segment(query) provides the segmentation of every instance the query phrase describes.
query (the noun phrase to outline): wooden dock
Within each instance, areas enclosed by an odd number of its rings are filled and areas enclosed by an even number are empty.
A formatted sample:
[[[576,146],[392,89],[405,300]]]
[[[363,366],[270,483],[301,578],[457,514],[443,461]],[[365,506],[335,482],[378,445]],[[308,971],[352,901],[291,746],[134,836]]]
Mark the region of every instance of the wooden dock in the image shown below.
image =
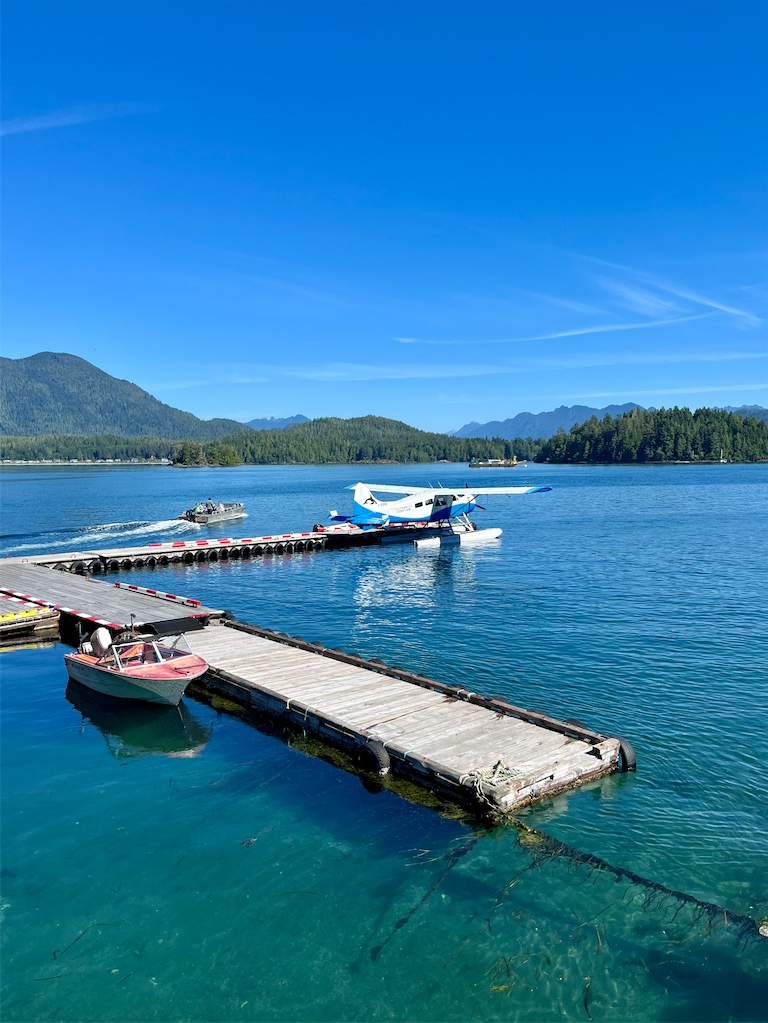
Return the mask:
[[[92,575],[136,568],[161,568],[175,563],[194,564],[210,561],[247,559],[267,555],[299,553],[319,550],[327,546],[330,534],[311,531],[307,532],[242,538],[198,539],[179,541],[156,542],[128,547],[72,552],[56,552],[5,559],[5,563],[35,564],[79,575]]]
[[[442,684],[410,672],[255,627],[229,622],[189,636],[191,647],[212,665],[207,683],[230,698],[344,748],[365,767],[379,774],[394,773],[483,813],[506,816],[528,804],[609,773],[634,767],[627,758],[628,745],[618,738],[601,735],[574,723],[568,724],[456,686]]]
[[[205,624],[222,616],[223,611],[206,607],[196,600],[157,590],[99,581],[73,574],[52,571],[38,565],[21,563],[17,560],[0,559],[0,594],[24,601],[30,606],[36,605],[52,607],[59,613],[59,631],[65,641],[76,643],[78,627],[85,635],[101,624],[114,632],[130,625],[132,615],[138,627],[190,618]]]
[[[211,669],[197,684],[205,693],[222,695],[239,706],[315,736],[327,744],[346,751],[362,773],[406,779],[483,815],[506,817],[526,805],[610,773],[634,769],[634,753],[624,740],[599,734],[576,722],[563,722],[486,695],[442,683],[414,673],[280,633],[228,620],[224,613],[192,599],[119,582],[115,584],[6,559],[0,562],[0,593],[58,608],[63,639],[75,643],[77,633],[104,625],[115,631],[125,626],[133,615],[139,626],[192,622],[198,627],[187,636],[193,649],[207,660]]]
[[[95,575],[139,568],[160,568],[179,563],[191,565],[199,563],[257,558],[261,557],[407,542],[442,535],[446,530],[432,523],[404,523],[364,529],[347,525],[323,526],[318,524],[310,531],[240,538],[205,538],[160,542],[118,548],[72,552],[56,552],[5,559],[4,563],[35,564],[79,575]]]

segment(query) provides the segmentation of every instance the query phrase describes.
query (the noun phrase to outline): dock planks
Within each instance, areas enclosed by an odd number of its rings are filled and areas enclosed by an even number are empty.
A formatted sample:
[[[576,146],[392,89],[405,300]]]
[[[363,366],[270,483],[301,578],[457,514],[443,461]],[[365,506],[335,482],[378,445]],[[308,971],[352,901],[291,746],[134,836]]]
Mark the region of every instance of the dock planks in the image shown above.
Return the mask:
[[[379,765],[480,812],[496,816],[510,815],[524,805],[620,769],[620,740],[566,725],[496,700],[487,706],[460,688],[445,685],[296,640],[223,620],[223,613],[186,598],[134,588],[8,559],[0,561],[0,592],[19,594],[60,609],[61,615],[92,627],[98,623],[120,629],[134,614],[137,624],[171,622],[186,616],[204,620],[206,627],[187,635],[192,649],[207,660],[212,670],[198,684],[209,691],[221,693],[360,755],[375,748]]]
[[[222,675],[246,692],[254,705],[310,723],[319,734],[343,734],[352,742],[375,740],[384,746],[395,774],[439,779],[442,790],[468,795],[496,813],[507,814],[526,804],[579,782],[617,770],[620,740],[596,735],[587,741],[504,714],[365,668],[321,657],[317,653],[284,646],[269,639],[238,630],[237,625],[226,625],[190,635],[190,645]]]
[[[220,610],[205,607],[196,602],[186,603],[183,598],[170,599],[118,587],[112,583],[70,573],[54,571],[36,565],[0,560],[0,591],[21,593],[84,621],[95,621],[114,627],[122,627],[129,624],[133,613],[138,624],[171,620],[181,617],[209,617],[223,614]]]

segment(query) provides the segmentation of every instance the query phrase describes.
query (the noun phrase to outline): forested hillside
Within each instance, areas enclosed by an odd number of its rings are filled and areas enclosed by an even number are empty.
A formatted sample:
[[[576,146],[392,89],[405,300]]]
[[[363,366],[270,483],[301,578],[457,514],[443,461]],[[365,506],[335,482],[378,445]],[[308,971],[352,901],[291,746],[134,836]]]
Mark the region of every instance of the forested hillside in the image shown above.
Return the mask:
[[[238,461],[250,464],[313,464],[387,461],[409,463],[444,461],[453,462],[468,461],[472,458],[507,458],[515,454],[520,458],[533,458],[541,445],[535,441],[518,439],[513,441],[453,438],[443,434],[424,432],[397,421],[373,416],[348,419],[324,418],[300,424],[281,431],[263,431],[253,434],[226,437],[214,445],[184,444],[174,454],[174,460],[181,464],[199,464],[224,461],[223,448],[230,449],[229,463],[235,453]]]
[[[421,431],[397,421],[371,416],[346,420],[335,418],[317,419],[282,430],[256,431],[246,430],[209,440],[190,438],[182,441],[154,436],[129,437],[112,434],[85,436],[58,434],[0,437],[3,459],[42,460],[169,459],[177,465],[302,464],[469,462],[473,459],[517,457],[542,462],[624,463],[720,460],[747,461],[768,460],[768,424],[751,417],[706,408],[691,412],[688,408],[650,411],[638,408],[621,416],[591,419],[567,432],[560,430],[551,440],[461,438]]]
[[[443,434],[427,433],[393,420],[370,416],[347,420],[333,418],[316,420],[282,430],[243,432],[208,441],[188,440],[181,442],[149,436],[130,438],[106,435],[93,437],[50,434],[37,437],[0,437],[3,458],[17,460],[81,460],[169,458],[178,465],[291,464],[319,464],[387,461],[396,462],[469,461],[473,458],[505,458],[517,454],[518,458],[533,459],[542,443],[529,440],[494,441],[451,438]]]
[[[149,460],[169,459],[178,444],[172,440],[148,436],[128,437],[113,435],[86,436],[49,434],[37,436],[0,436],[0,452],[4,460],[41,461],[68,461],[74,459],[81,461],[126,460],[134,459]]]
[[[617,417],[605,416],[601,421],[595,417],[573,428],[567,435],[562,429],[543,446],[536,460],[544,462],[559,462],[628,463],[717,460],[721,457],[735,461],[768,461],[768,424],[751,417],[745,418],[735,413],[704,408],[691,412],[687,407],[649,411],[638,408]]]
[[[94,436],[108,434],[126,437],[145,435],[174,439],[211,439],[238,431],[251,432],[246,425],[230,419],[201,420],[191,414],[166,405],[133,383],[110,376],[81,358],[69,354],[44,352],[22,359],[0,359],[0,435],[37,436],[46,434]]]

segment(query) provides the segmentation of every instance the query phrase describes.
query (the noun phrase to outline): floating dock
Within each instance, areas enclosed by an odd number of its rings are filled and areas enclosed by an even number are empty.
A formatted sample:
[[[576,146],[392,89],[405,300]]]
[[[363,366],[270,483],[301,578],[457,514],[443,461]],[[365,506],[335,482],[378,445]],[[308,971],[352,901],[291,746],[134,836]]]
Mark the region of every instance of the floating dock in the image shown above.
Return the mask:
[[[105,626],[114,633],[130,625],[132,618],[139,628],[177,621],[184,626],[191,622],[202,627],[223,617],[222,611],[204,606],[197,600],[161,591],[118,582],[99,581],[73,574],[54,572],[38,565],[23,564],[9,560],[0,560],[0,598],[13,598],[29,605],[50,607],[58,616],[60,637],[73,645],[77,644],[79,635],[87,635],[99,626]]]
[[[625,740],[600,734],[576,722],[563,722],[454,685],[447,685],[412,672],[262,628],[233,621],[227,614],[193,599],[122,582],[111,583],[8,559],[0,561],[0,594],[52,607],[59,613],[61,638],[72,643],[101,624],[117,632],[133,618],[138,626],[148,629],[172,626],[192,630],[187,637],[194,651],[207,659],[211,670],[195,684],[205,695],[218,695],[250,712],[267,716],[289,730],[300,730],[346,752],[362,774],[406,779],[482,815],[506,817],[524,806],[617,771],[632,770],[635,765],[634,752]]]
[[[161,568],[176,563],[190,564],[255,558],[278,555],[358,547],[419,542],[448,535],[451,530],[434,523],[405,523],[363,528],[351,525],[323,526],[317,525],[310,531],[241,538],[199,539],[161,542],[97,551],[59,552],[4,559],[4,564],[39,565],[81,575],[95,575],[109,572],[126,571],[132,568]]]

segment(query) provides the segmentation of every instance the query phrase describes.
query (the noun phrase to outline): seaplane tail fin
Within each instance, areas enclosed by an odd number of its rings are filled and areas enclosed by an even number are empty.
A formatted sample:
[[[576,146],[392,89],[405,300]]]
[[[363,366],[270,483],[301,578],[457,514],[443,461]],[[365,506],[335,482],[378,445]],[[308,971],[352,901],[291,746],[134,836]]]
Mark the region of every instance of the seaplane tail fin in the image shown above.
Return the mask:
[[[369,485],[359,482],[353,486],[348,488],[353,490],[353,502],[355,506],[359,505],[362,507],[372,507],[378,504],[378,500],[372,495]]]
[[[358,483],[351,488],[354,492],[353,501],[353,514],[350,520],[353,524],[361,526],[379,526],[387,524],[389,520],[389,515],[380,510],[381,502],[372,494],[369,485]]]

